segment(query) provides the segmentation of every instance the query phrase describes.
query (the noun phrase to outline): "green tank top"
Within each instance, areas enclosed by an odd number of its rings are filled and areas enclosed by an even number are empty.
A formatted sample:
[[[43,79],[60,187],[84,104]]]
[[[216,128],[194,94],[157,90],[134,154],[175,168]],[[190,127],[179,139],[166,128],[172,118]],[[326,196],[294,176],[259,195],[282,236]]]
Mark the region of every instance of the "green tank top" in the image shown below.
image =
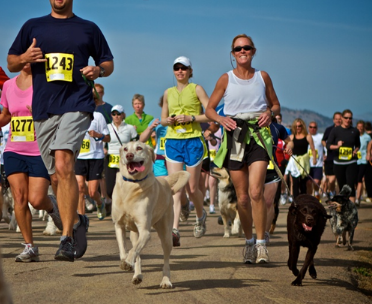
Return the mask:
[[[169,113],[169,116],[185,114],[186,115],[200,115],[201,111],[201,103],[196,94],[196,87],[197,85],[193,83],[189,83],[180,93],[176,87],[169,88],[167,91],[167,97]],[[182,124],[175,124],[167,127],[167,131],[166,138],[181,139],[199,137],[202,135],[202,130],[199,122],[189,122]]]

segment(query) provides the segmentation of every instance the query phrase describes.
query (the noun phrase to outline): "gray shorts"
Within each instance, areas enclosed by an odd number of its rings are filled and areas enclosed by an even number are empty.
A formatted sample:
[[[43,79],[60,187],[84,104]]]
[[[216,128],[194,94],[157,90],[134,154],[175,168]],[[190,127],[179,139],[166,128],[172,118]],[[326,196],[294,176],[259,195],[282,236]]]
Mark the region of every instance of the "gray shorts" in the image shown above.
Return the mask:
[[[54,150],[71,150],[74,154],[76,159],[80,151],[80,150],[84,136],[90,125],[92,117],[92,113],[82,112],[68,112],[61,115],[52,115],[49,119],[36,121],[34,122],[36,135],[41,156],[50,176],[55,173],[55,163]]]

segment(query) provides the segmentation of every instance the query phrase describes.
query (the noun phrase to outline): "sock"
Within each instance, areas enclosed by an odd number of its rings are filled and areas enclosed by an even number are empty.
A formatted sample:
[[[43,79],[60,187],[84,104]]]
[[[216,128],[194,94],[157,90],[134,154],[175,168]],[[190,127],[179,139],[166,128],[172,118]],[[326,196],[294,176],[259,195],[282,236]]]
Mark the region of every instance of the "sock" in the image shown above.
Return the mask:
[[[246,240],[246,244],[250,244],[250,245],[254,244],[255,240],[253,236],[252,238],[248,240],[247,238]]]
[[[266,241],[264,240],[258,240],[257,238],[256,243],[257,244],[266,244]]]

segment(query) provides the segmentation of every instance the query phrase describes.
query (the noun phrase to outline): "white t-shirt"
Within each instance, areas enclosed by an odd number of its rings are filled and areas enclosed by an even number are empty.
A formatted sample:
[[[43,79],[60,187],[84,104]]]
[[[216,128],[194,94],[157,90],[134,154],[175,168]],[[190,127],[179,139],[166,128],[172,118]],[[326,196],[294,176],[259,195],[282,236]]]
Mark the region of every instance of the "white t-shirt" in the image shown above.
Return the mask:
[[[133,140],[137,137],[137,132],[134,126],[133,125],[129,125],[124,122],[122,122],[118,129],[113,123],[108,125],[108,129],[110,134],[111,140],[108,144],[108,154],[111,155],[119,155],[119,150],[121,146],[120,141],[119,143],[118,137],[119,137],[122,144],[127,143]],[[116,134],[115,133],[113,128],[115,128]]]
[[[314,135],[312,135],[312,138],[314,143],[314,147],[316,151],[317,155],[318,153],[317,162],[315,166],[313,163],[313,161],[312,152],[310,148],[310,144],[308,147],[308,151],[310,158],[310,167],[323,167],[323,163],[324,147],[321,142],[323,137],[323,134],[318,133]]]
[[[2,132],[2,137],[0,139],[0,162],[2,166],[4,163],[3,153],[7,142],[9,133],[10,123],[9,123],[1,128]]]
[[[103,142],[104,141],[100,140],[96,141],[95,138],[91,137],[88,132],[89,131],[93,130],[100,134],[107,135],[110,133],[107,127],[106,121],[103,115],[98,112],[93,112],[94,118],[91,122],[90,126],[87,131],[84,138],[78,159],[84,160],[91,159],[104,159]]]

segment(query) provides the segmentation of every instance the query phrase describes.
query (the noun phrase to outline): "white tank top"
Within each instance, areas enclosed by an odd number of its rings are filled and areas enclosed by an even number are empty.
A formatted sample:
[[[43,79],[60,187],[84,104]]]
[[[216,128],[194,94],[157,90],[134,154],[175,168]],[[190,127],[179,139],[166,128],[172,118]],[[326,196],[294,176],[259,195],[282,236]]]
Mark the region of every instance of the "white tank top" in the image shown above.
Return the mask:
[[[223,97],[224,99],[224,111],[225,115],[233,116],[239,113],[262,112],[266,110],[268,106],[268,102],[266,96],[266,87],[260,71],[259,70],[255,70],[254,76],[248,80],[241,79],[236,76],[232,70],[227,73],[229,79],[228,84]]]

